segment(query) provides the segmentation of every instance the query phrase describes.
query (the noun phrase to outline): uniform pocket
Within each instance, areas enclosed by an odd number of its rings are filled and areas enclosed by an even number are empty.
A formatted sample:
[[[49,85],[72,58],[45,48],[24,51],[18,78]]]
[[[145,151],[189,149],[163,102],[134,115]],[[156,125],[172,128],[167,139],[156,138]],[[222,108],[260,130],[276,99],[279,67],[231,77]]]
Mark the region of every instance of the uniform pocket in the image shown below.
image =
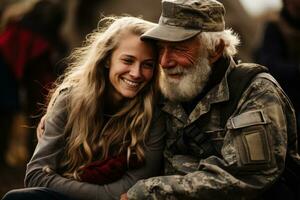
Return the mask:
[[[254,111],[247,112],[230,119],[230,123],[229,128],[232,133],[234,140],[234,145],[237,150],[237,163],[239,168],[246,170],[257,171],[271,168],[275,165],[275,161],[273,151],[273,143],[270,136],[270,131],[268,123],[266,119],[262,110],[256,110]]]

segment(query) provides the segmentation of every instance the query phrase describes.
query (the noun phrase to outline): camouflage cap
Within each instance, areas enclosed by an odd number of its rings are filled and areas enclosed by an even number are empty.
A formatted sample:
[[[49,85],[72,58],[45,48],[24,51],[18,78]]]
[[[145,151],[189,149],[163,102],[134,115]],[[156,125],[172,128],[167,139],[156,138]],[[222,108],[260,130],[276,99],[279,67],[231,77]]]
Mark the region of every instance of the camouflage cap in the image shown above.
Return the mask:
[[[169,41],[182,41],[190,38],[196,35],[201,32],[212,32],[223,31],[225,27],[225,23],[224,19],[225,11],[224,5],[215,0],[162,0],[162,13],[157,26],[151,29],[145,33],[140,37],[143,39],[149,39]]]

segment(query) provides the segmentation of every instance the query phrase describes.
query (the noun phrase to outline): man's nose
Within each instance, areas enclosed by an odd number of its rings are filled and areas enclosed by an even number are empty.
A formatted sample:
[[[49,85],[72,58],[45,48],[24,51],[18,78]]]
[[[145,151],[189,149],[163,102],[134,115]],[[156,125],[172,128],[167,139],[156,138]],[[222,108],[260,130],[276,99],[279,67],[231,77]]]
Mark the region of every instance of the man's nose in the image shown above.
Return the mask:
[[[162,68],[167,68],[176,66],[176,62],[175,61],[172,57],[171,52],[167,49],[162,50],[160,51],[159,64],[160,64]]]

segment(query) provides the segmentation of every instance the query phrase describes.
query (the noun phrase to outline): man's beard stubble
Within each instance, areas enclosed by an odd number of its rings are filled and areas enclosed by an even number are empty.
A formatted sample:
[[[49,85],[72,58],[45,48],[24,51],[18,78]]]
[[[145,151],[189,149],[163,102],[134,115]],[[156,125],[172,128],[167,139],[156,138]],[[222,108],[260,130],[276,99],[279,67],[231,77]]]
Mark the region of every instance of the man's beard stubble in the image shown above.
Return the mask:
[[[184,68],[180,66],[176,66],[175,68],[167,69],[160,68],[160,73],[159,84],[163,95],[167,98],[172,101],[179,102],[183,102],[191,100],[201,93],[206,84],[207,83],[212,70],[207,57],[207,52],[206,55],[200,56],[195,65],[188,68]],[[173,72],[181,73],[185,74],[178,80],[172,79],[167,76],[167,73],[175,73]]]

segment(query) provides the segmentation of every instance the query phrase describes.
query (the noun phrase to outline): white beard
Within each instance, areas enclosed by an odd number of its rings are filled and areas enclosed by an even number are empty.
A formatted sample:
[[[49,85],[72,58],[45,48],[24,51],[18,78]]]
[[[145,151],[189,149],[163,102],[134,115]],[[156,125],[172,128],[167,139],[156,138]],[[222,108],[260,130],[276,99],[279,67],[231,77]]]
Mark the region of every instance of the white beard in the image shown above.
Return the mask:
[[[178,65],[175,68],[167,69],[160,68],[160,72],[159,85],[163,95],[167,98],[172,101],[179,102],[183,102],[191,100],[201,93],[206,84],[208,80],[212,70],[207,57],[207,52],[206,55],[202,55],[197,61],[197,63],[193,66],[188,68],[184,68]],[[173,72],[183,73],[183,76],[179,80],[170,78],[168,77],[168,73],[175,73]]]

